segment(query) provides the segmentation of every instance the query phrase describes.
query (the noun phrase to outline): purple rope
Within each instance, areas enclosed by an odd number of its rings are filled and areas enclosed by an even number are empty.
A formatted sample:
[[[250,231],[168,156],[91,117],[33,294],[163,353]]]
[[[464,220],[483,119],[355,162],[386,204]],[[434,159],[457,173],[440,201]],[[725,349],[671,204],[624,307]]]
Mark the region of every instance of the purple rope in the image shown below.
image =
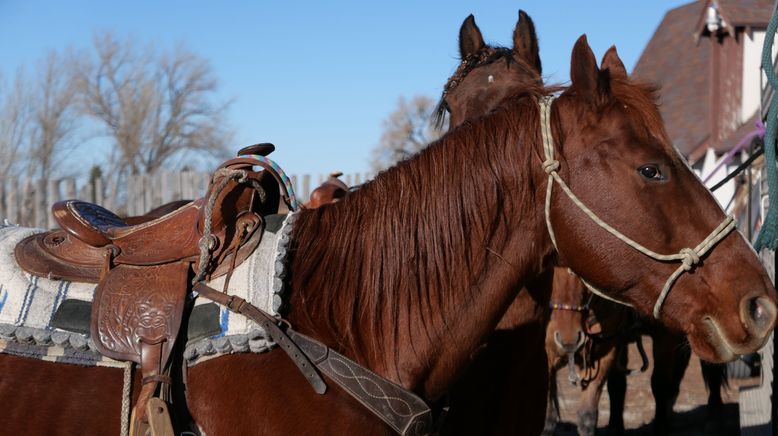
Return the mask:
[[[730,161],[735,154],[742,149],[745,144],[749,143],[756,137],[764,138],[766,130],[765,126],[761,120],[757,120],[755,124],[757,129],[744,136],[730,151],[728,151],[713,170],[712,172],[707,175],[703,181],[703,183],[707,183],[718,171]]]

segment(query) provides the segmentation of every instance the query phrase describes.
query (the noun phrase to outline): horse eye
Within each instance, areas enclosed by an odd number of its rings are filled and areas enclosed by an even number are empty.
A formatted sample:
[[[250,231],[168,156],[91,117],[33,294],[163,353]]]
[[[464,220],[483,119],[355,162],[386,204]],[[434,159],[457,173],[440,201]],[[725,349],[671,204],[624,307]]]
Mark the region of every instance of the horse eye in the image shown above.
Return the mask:
[[[651,164],[641,166],[638,170],[639,174],[646,179],[651,180],[664,180],[664,176],[661,173],[657,165]]]

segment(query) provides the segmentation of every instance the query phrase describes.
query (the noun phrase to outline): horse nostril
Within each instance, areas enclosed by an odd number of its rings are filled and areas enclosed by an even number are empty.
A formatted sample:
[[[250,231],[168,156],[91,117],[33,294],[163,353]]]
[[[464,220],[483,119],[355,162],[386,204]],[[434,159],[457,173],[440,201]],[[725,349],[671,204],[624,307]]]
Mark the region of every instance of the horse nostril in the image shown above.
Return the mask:
[[[769,299],[763,296],[741,299],[740,310],[740,317],[746,329],[752,336],[759,337],[764,337],[771,330],[776,319],[776,314],[778,311],[775,304]]]

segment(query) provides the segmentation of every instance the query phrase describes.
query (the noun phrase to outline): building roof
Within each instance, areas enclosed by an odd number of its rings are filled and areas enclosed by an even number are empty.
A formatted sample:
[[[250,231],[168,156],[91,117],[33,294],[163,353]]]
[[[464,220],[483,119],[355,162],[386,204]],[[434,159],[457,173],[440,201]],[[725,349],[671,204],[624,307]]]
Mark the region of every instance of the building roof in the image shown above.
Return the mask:
[[[710,128],[710,109],[709,105],[710,81],[709,74],[710,42],[708,38],[695,39],[696,26],[707,5],[707,1],[699,1],[678,7],[667,12],[639,59],[632,73],[634,78],[655,83],[660,86],[660,109],[667,131],[675,146],[684,156],[688,156],[708,139]]]
[[[774,6],[774,0],[717,0],[719,13],[722,18],[729,26],[736,27],[747,26],[766,27],[772,14]],[[707,0],[706,7],[709,2],[714,0]]]

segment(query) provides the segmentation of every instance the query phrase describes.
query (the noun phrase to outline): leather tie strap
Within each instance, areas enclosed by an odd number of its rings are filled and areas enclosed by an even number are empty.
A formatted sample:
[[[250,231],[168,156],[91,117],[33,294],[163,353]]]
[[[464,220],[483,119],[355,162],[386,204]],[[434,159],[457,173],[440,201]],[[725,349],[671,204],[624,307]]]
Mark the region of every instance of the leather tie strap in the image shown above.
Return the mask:
[[[201,282],[194,285],[193,290],[206,298],[228,307],[231,311],[242,314],[258,323],[270,337],[274,341],[286,352],[311,385],[316,393],[324,394],[327,388],[326,384],[318,373],[315,367],[301,350],[277,324],[278,320],[262,311],[239,297],[229,295],[214,289]]]

